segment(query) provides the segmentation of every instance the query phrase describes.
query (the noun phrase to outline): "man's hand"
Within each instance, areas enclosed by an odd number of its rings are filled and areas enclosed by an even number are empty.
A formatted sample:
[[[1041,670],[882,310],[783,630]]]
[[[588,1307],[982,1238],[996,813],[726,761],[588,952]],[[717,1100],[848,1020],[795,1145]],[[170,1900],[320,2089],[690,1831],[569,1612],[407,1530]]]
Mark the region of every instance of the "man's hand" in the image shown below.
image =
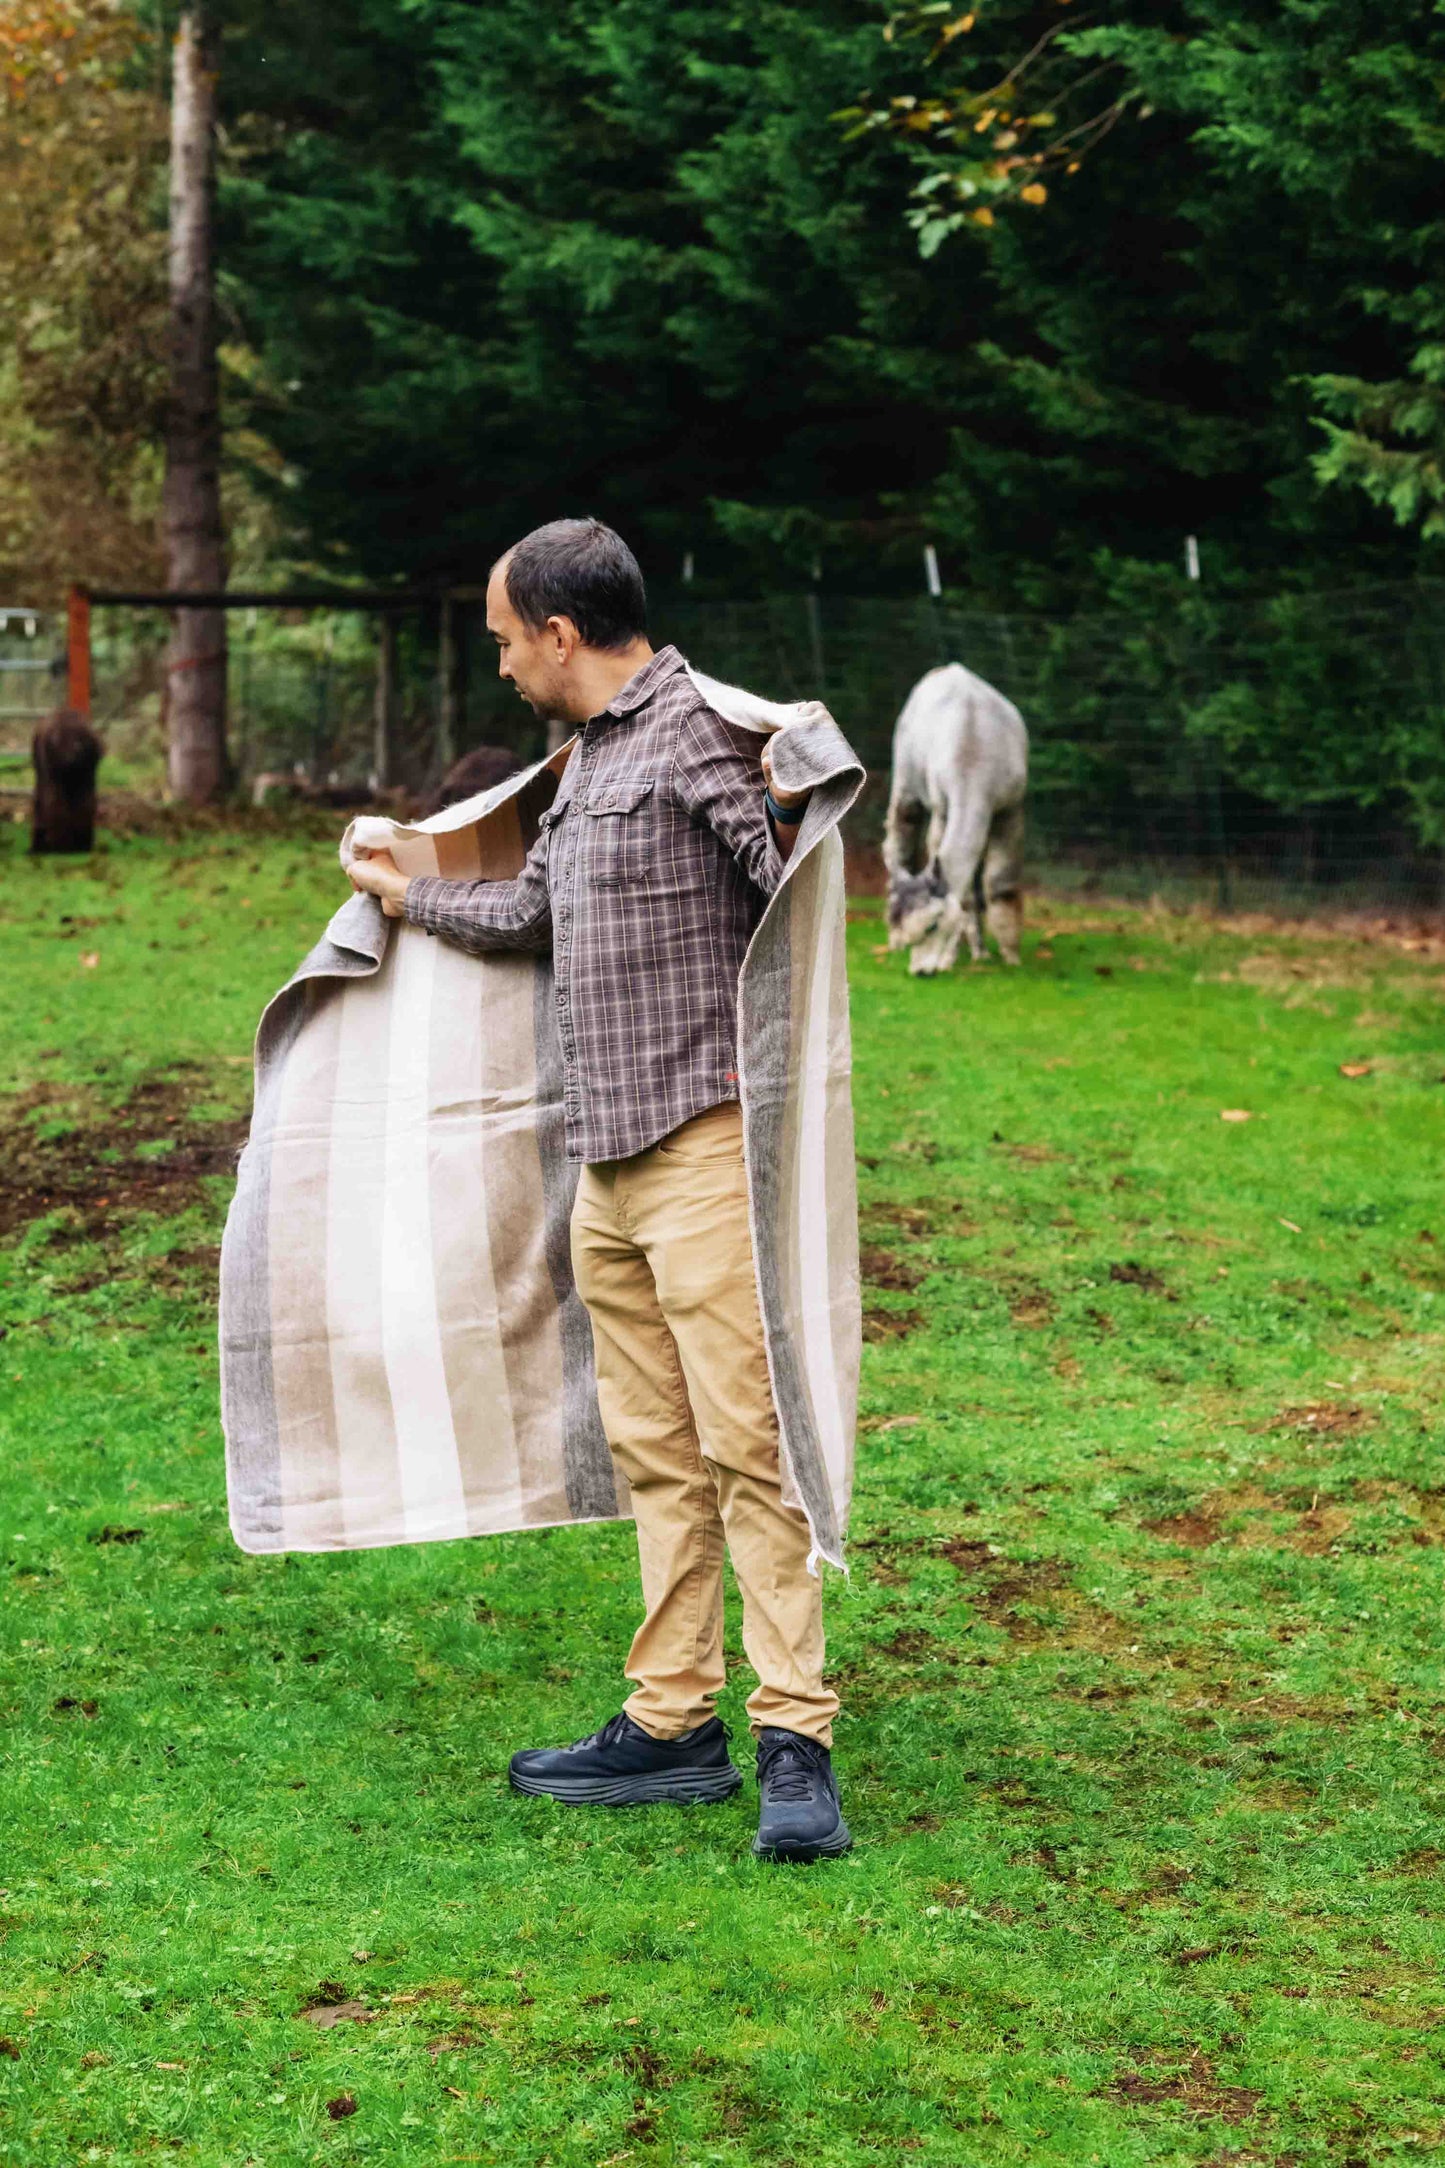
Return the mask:
[[[773,779],[771,741],[765,741],[762,748],[761,761],[765,783],[775,805],[782,811],[797,810],[799,823],[811,793],[811,791],[789,792],[779,788]]]
[[[761,754],[761,763],[770,806],[769,816],[778,853],[784,862],[790,860],[811,791],[791,792],[779,789],[773,780],[772,745],[769,740],[764,742]]]
[[[389,851],[382,850],[355,858],[347,870],[349,880],[356,891],[373,894],[381,901],[384,915],[393,919],[405,916],[404,905],[410,878],[401,873]]]

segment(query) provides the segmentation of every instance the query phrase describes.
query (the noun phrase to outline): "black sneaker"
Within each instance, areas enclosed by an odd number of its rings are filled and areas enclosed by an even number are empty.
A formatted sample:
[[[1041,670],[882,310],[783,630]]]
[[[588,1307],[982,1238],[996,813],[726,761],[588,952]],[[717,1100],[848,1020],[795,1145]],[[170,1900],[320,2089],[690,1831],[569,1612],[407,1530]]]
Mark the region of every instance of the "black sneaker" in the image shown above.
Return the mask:
[[[757,1769],[761,1798],[759,1831],[752,1848],[757,1856],[771,1860],[804,1862],[840,1855],[850,1849],[853,1840],[841,1812],[838,1788],[828,1748],[811,1738],[778,1728],[763,1728],[757,1745]]]
[[[525,1750],[514,1755],[510,1764],[510,1784],[521,1793],[551,1797],[563,1803],[621,1805],[665,1802],[694,1803],[721,1801],[739,1789],[744,1777],[728,1756],[726,1729],[716,1717],[673,1740],[655,1740],[621,1711],[594,1734],[563,1748]]]

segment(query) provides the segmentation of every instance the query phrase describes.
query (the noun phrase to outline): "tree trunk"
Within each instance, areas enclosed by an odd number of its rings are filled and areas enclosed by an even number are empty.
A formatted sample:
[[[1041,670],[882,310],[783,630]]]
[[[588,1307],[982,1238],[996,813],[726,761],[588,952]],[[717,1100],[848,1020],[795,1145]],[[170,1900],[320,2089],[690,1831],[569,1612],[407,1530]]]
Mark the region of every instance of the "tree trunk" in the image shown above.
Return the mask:
[[[169,258],[169,396],[163,505],[168,587],[219,591],[226,579],[220,484],[221,431],[216,343],[214,236],[216,83],[212,33],[201,4],[183,10],[174,48],[171,130]],[[211,803],[227,789],[225,613],[213,608],[175,611],[167,662],[168,769],[175,797],[193,804]]]

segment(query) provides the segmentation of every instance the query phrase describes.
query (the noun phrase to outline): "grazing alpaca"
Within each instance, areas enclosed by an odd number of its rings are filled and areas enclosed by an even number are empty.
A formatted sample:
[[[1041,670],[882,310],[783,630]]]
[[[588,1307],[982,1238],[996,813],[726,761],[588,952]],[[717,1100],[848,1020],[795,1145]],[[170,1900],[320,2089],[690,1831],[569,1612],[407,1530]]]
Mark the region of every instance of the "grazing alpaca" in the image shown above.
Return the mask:
[[[883,850],[889,881],[888,913],[889,947],[910,949],[910,972],[930,975],[950,968],[963,937],[976,961],[986,957],[980,918],[985,911],[1005,962],[1018,965],[1022,918],[1022,854],[1029,737],[1018,710],[991,686],[959,664],[949,664],[925,674],[908,697],[895,728],[892,779]]]
[[[84,717],[73,709],[59,709],[37,728],[32,738],[32,756],[35,778],[32,819],[31,851],[35,854],[88,853],[93,849],[96,812],[96,772],[105,747]]]

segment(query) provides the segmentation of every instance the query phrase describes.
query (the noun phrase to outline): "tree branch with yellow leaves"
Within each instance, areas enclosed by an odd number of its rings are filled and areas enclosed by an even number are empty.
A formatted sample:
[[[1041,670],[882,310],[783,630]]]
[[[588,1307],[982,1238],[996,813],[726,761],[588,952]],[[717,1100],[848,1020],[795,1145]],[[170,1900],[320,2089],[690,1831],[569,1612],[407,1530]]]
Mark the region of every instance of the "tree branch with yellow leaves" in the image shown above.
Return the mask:
[[[1132,108],[1144,116],[1139,94],[1112,60],[1090,64],[1072,50],[1072,38],[1084,25],[1079,17],[1062,13],[1070,0],[1050,0],[1046,8],[1004,5],[958,11],[957,0],[906,0],[883,27],[883,41],[896,49],[918,47],[920,71],[932,71],[929,91],[864,92],[857,103],[834,114],[853,139],[882,133],[901,140],[921,172],[906,217],[926,258],[962,228],[992,226],[997,210],[1007,204],[1044,205],[1055,178],[1071,176]],[[999,47],[1016,39],[1024,47],[1018,58],[1001,64]]]

